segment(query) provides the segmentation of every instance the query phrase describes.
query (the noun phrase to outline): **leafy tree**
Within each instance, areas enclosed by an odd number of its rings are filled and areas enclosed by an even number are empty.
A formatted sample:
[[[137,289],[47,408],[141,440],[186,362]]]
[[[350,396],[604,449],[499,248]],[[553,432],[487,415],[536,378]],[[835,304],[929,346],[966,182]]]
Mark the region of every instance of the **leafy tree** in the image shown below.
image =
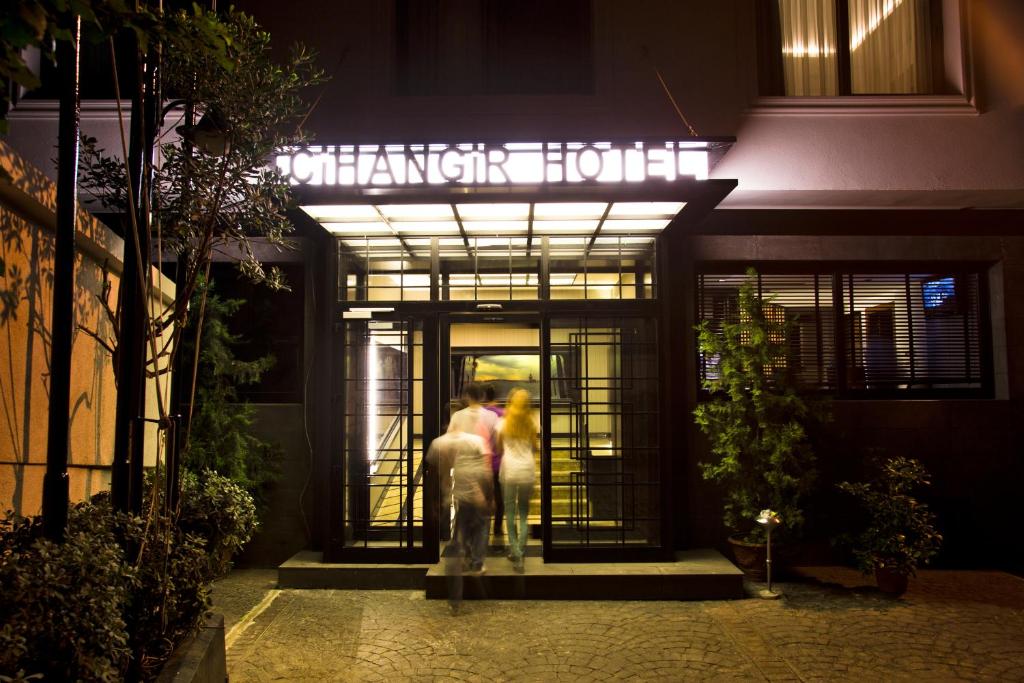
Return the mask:
[[[119,30],[133,31],[144,50],[151,41],[168,40],[183,24],[165,22],[161,15],[150,10],[143,4],[121,0],[8,0],[0,5],[0,82],[11,82],[29,90],[37,88],[41,85],[38,75],[33,72],[25,61],[25,48],[38,48],[43,59],[54,62],[56,42],[72,40],[72,16],[80,17],[83,40],[96,43],[108,39]],[[188,15],[191,25],[187,34],[178,35],[175,41],[180,42],[190,36],[201,41],[197,46],[229,65],[224,50],[226,43],[215,15],[195,6]],[[6,86],[0,89],[0,135],[7,132],[6,114],[10,105],[10,91]]]
[[[804,521],[801,498],[809,492],[815,480],[814,457],[808,437],[809,424],[825,417],[824,405],[801,394],[787,358],[789,323],[767,313],[772,302],[759,297],[756,290],[757,273],[751,268],[738,293],[738,315],[716,328],[707,320],[697,327],[699,349],[712,369],[702,384],[710,396],[694,410],[697,425],[709,439],[713,461],[700,463],[703,477],[725,486],[724,524],[735,532],[746,532],[763,539],[763,530],[753,522],[763,508],[774,510],[783,521],[779,531],[791,537],[798,534]]]
[[[187,267],[177,283],[176,301],[153,322],[156,329],[172,328],[172,333],[160,355],[165,360],[174,355],[191,310],[203,311],[202,304],[190,310],[189,304],[207,276],[214,253],[236,257],[243,274],[274,287],[286,286],[278,269],[265,270],[253,250],[254,239],[285,249],[291,248],[286,236],[292,229],[285,212],[292,205],[287,180],[266,163],[275,150],[302,142],[303,136],[297,124],[305,110],[300,91],[322,79],[311,54],[298,45],[284,64],[278,64],[270,56],[270,36],[247,15],[232,8],[223,19],[227,59],[205,48],[205,27],[195,24],[191,14],[179,11],[166,19],[176,29],[169,31],[165,46],[164,84],[168,92],[182,96],[187,105],[204,114],[219,133],[219,146],[184,145],[170,135],[159,147],[160,162],[154,170],[153,225],[164,253],[173,254]],[[83,140],[81,186],[95,194],[109,210],[125,213],[130,210],[124,163],[97,147],[96,139]],[[113,352],[112,341],[102,340]]]
[[[265,509],[267,485],[277,478],[281,452],[279,447],[264,441],[252,433],[251,428],[254,418],[254,407],[239,400],[237,386],[258,382],[264,372],[272,366],[276,359],[270,355],[251,361],[243,361],[236,358],[235,351],[244,341],[229,331],[229,320],[245,302],[240,299],[224,299],[210,292],[207,296],[199,361],[194,413],[190,427],[192,433],[185,451],[183,463],[187,469],[197,473],[212,470],[238,483],[252,495],[261,511]]]
[[[321,78],[310,54],[298,47],[283,65],[270,58],[270,37],[249,17],[232,9],[222,16],[198,8],[164,14],[121,0],[19,0],[0,4],[0,76],[30,87],[38,84],[21,59],[21,48],[34,44],[51,58],[51,42],[71,39],[69,18],[80,15],[84,29],[97,28],[100,41],[123,29],[135,31],[141,45],[160,43],[164,59],[161,70],[168,93],[183,99],[186,110],[210,117],[222,134],[222,148],[181,144],[165,131],[159,132],[151,211],[155,245],[177,256],[187,268],[177,282],[177,300],[147,323],[153,339],[158,331],[171,330],[166,345],[156,353],[150,373],[164,373],[184,347],[181,339],[187,322],[204,330],[205,281],[214,252],[233,252],[248,276],[282,287],[280,273],[263,270],[250,241],[254,236],[285,249],[290,226],[285,214],[290,202],[286,181],[266,163],[274,150],[302,141],[297,123],[306,111],[298,93]],[[64,589],[50,579],[56,570],[69,578],[68,586],[85,590],[79,603],[101,617],[106,629],[92,629],[95,619],[60,612],[78,592],[56,597],[48,603],[70,626],[52,640],[37,636],[36,626],[63,625],[62,620],[39,617],[26,606],[29,631],[15,632],[0,622],[0,640],[10,645],[12,673],[28,669],[13,658],[36,657],[31,645],[58,643],[43,654],[67,651],[74,657],[55,677],[116,680],[118,670],[130,678],[148,678],[171,648],[198,623],[206,606],[211,572],[224,567],[227,554],[248,541],[252,506],[243,490],[225,488],[224,481],[205,471],[199,478],[185,476],[178,521],[158,504],[161,486],[155,477],[141,518],[102,510],[103,523],[115,523],[114,547],[103,537],[104,553],[93,552],[76,541],[100,536],[78,534],[73,513],[67,542],[60,546],[38,542],[35,556],[0,548],[0,571],[22,556],[39,577],[38,586]],[[221,399],[228,407],[210,418],[228,421],[237,446],[254,444],[243,432],[251,422],[251,409],[230,407],[234,380],[257,377],[269,361],[246,367],[225,357],[215,332],[208,356],[216,381],[210,388],[210,405]],[[97,148],[95,140],[84,140],[80,182],[112,211],[131,215],[125,163]],[[267,478],[229,453],[220,455],[225,472],[256,488]],[[64,646],[81,641],[91,662],[82,669],[78,651]],[[201,497],[216,502],[217,510],[188,510]],[[115,355],[117,342],[86,330]],[[107,305],[107,312],[117,330],[119,315]],[[105,650],[92,659],[93,639]],[[0,120],[6,113],[6,90],[0,102]],[[212,536],[204,540],[192,532],[206,529]],[[200,492],[189,491],[190,482],[199,482]],[[203,298],[199,306],[188,306],[196,295]],[[217,557],[203,557],[203,546]]]
[[[154,175],[152,207],[154,238],[164,254],[173,254],[182,266],[176,278],[176,301],[151,321],[150,330],[169,330],[148,371],[158,375],[175,366],[175,355],[187,353],[186,379],[206,373],[192,373],[190,366],[199,362],[195,350],[205,348],[206,281],[214,254],[225,254],[237,259],[242,274],[273,287],[286,287],[278,269],[264,269],[254,250],[255,240],[287,250],[291,225],[285,213],[292,204],[287,180],[266,163],[275,151],[304,140],[298,123],[307,110],[300,97],[303,89],[323,79],[309,52],[297,45],[283,64],[271,58],[270,36],[244,13],[231,9],[220,20],[226,46],[224,56],[205,48],[207,29],[184,11],[168,14],[163,73],[165,91],[182,98],[186,110],[195,110],[215,133],[216,144],[183,144],[172,136],[162,136]],[[129,213],[130,205],[124,163],[98,148],[95,139],[84,140],[80,182],[114,212]],[[208,353],[206,364],[217,369],[217,384],[204,387],[205,398],[191,403],[231,402],[226,396],[228,378],[246,382],[262,371],[258,365],[247,369],[233,362],[218,365],[216,356],[225,346],[224,338]],[[252,413],[248,407],[200,415],[200,425],[185,428],[186,437],[198,438],[207,427],[222,435],[229,427],[243,442]],[[259,450],[250,440],[220,454],[220,466],[210,465],[257,491],[264,481],[228,454]],[[119,329],[119,314],[103,301],[114,329]],[[113,354],[117,354],[116,340],[95,337]],[[194,330],[200,340],[183,343],[186,329]],[[208,452],[207,446],[199,445],[194,453]],[[194,463],[206,458],[194,455]]]

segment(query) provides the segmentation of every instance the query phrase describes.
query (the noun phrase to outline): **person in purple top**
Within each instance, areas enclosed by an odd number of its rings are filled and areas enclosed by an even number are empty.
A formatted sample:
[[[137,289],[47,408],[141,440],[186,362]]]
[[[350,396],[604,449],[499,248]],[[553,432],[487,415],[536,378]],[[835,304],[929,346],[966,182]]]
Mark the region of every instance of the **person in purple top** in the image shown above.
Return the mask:
[[[496,433],[492,433],[492,441],[491,446],[493,475],[495,498],[494,525],[494,535],[498,536],[503,534],[504,501],[499,480],[499,474],[502,454],[498,444]],[[496,418],[501,419],[506,411],[496,402],[494,386],[486,383],[483,387],[485,409],[495,414]]]

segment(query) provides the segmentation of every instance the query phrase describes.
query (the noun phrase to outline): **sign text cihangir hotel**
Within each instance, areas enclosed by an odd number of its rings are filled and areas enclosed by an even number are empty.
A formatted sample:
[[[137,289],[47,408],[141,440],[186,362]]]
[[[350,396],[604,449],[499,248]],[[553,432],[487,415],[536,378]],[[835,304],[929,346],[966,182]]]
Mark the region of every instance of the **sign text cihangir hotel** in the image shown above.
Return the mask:
[[[359,187],[453,185],[497,185],[567,183],[573,184],[639,182],[656,179],[670,181],[689,178],[703,181],[708,175],[708,151],[704,142],[665,142],[595,143],[491,143],[309,146],[287,150],[276,157],[276,167],[292,184]]]

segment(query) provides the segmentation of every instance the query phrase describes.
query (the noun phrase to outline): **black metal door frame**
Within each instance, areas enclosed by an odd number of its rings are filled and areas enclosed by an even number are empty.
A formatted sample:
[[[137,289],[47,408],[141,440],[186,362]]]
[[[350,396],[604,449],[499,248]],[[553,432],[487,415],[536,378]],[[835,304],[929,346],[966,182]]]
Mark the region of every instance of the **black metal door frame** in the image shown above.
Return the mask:
[[[527,320],[540,323],[542,444],[541,473],[541,507],[543,550],[545,562],[651,561],[670,557],[673,551],[669,537],[672,511],[665,503],[673,497],[665,490],[671,485],[667,457],[667,442],[661,438],[658,458],[661,468],[661,543],[657,546],[633,547],[560,547],[552,542],[551,477],[551,370],[551,319],[568,316],[581,318],[644,317],[658,321],[658,366],[664,375],[668,354],[665,341],[667,326],[659,300],[600,301],[601,311],[594,311],[592,300],[504,302],[509,310],[497,314],[479,312],[473,302],[387,303],[395,311],[373,313],[373,320],[410,320],[423,322],[423,449],[427,449],[441,427],[441,408],[447,403],[450,390],[450,324],[461,321]],[[391,563],[433,563],[440,558],[440,495],[437,473],[424,465],[423,482],[423,535],[421,544],[410,547],[346,547],[343,531],[346,520],[344,501],[346,478],[343,447],[345,436],[344,420],[329,420],[331,451],[327,519],[330,526],[326,535],[325,562]],[[345,358],[344,327],[340,322],[342,312],[361,303],[340,301],[334,308],[336,321],[332,336],[333,361],[331,398],[332,412],[336,417],[338,407],[345,405]],[[665,433],[666,411],[659,414],[659,434]],[[664,406],[668,388],[663,382],[660,388]]]
[[[656,494],[659,504],[660,520],[658,544],[642,546],[592,544],[584,546],[559,545],[554,542],[553,533],[552,416],[551,371],[549,362],[541,362],[542,390],[542,450],[541,493],[543,555],[545,563],[576,562],[654,561],[668,559],[673,556],[670,521],[672,512],[665,504],[667,498],[666,489],[670,484],[666,442],[663,438],[667,416],[664,409],[667,391],[672,389],[662,380],[657,383],[662,409],[658,411],[657,426],[659,451],[656,455],[659,469],[659,489]],[[642,318],[655,321],[656,328],[655,339],[658,351],[656,361],[660,377],[664,378],[666,358],[663,331],[667,326],[662,314],[663,310],[656,300],[633,301],[630,307],[610,307],[606,310],[580,309],[576,307],[547,306],[541,317],[541,352],[543,358],[550,358],[552,353],[551,332],[552,318],[573,317],[582,320],[615,318]]]
[[[346,426],[344,407],[348,405],[346,356],[350,352],[345,341],[346,324],[342,321],[334,325],[332,350],[334,359],[332,412],[332,446],[329,519],[332,525],[325,550],[325,562],[406,563],[433,563],[439,559],[438,528],[439,490],[437,472],[426,465],[426,450],[437,435],[439,423],[441,357],[446,354],[439,342],[439,314],[422,312],[374,312],[371,321],[400,322],[408,326],[411,335],[417,324],[422,325],[422,372],[423,376],[422,449],[422,524],[418,535],[412,521],[412,506],[415,501],[415,473],[412,467],[414,440],[409,438],[405,447],[408,460],[405,498],[409,526],[400,546],[346,545],[345,529],[350,517],[345,494],[349,487],[350,468],[345,461]],[[413,392],[411,386],[407,393],[409,404],[413,404]],[[409,422],[415,421],[411,410]],[[410,377],[415,373],[410,367]]]

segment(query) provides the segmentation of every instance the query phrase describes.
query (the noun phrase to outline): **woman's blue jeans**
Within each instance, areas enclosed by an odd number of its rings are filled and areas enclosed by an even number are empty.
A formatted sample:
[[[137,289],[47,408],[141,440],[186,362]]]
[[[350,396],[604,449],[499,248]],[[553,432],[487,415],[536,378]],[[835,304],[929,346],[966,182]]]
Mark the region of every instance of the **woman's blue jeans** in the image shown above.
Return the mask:
[[[509,552],[515,560],[523,559],[526,543],[529,536],[528,516],[533,487],[533,483],[528,484],[503,484],[503,494],[506,520],[507,540]]]

